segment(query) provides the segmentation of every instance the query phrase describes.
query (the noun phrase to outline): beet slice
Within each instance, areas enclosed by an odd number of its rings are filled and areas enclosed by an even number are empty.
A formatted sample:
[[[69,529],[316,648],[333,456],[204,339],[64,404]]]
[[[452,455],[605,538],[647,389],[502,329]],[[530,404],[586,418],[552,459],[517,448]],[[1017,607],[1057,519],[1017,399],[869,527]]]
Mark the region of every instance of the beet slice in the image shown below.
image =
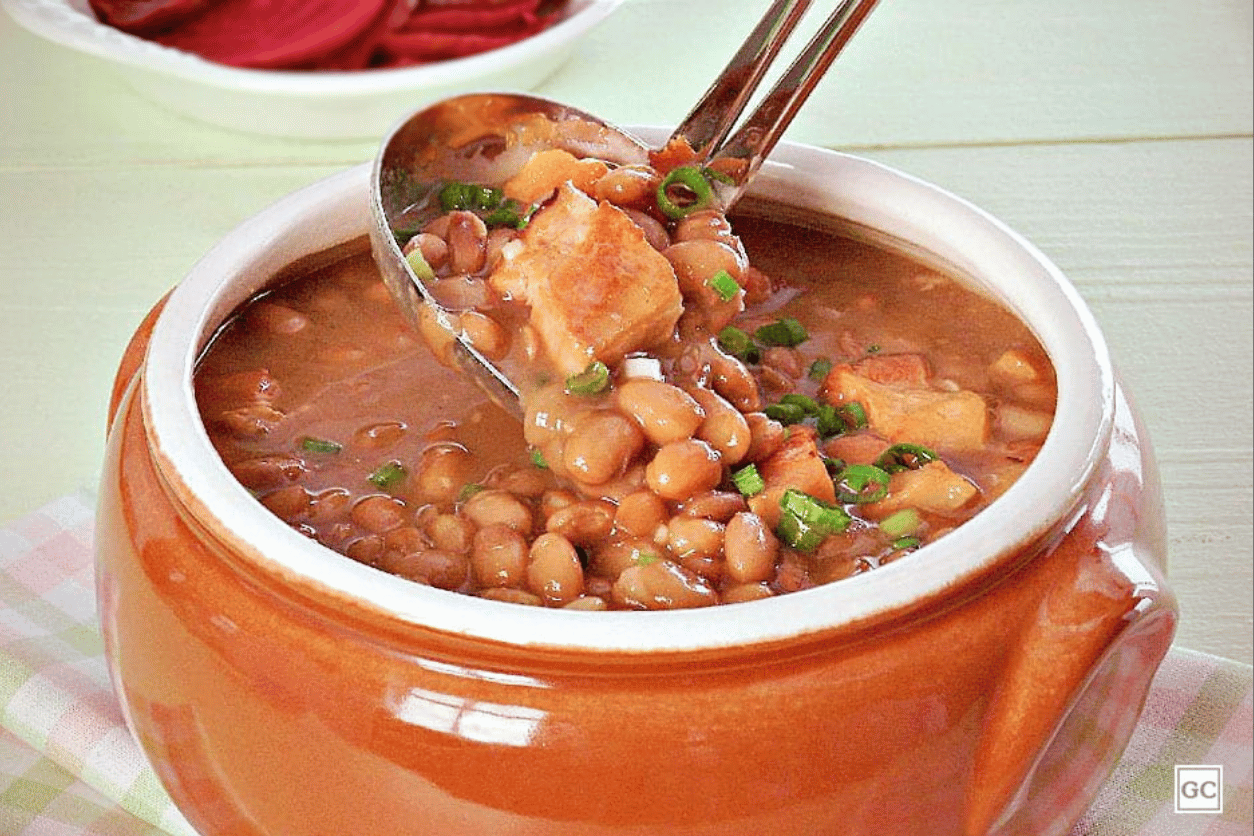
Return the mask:
[[[322,57],[337,52],[370,28],[391,0],[221,0],[177,30],[160,35],[154,39],[169,46],[198,54],[212,61],[235,66],[257,68],[294,68],[315,63]]]
[[[381,59],[383,38],[389,32],[400,28],[409,16],[409,0],[388,0],[379,14],[367,29],[341,49],[318,57],[314,62],[301,67],[302,69],[340,71],[366,69],[378,66]]]
[[[90,5],[97,18],[104,23],[132,34],[143,36],[151,35],[184,23],[208,7],[212,0],[91,0]]]
[[[542,0],[506,0],[506,2],[487,5],[479,2],[437,6],[419,6],[411,15],[403,27],[403,31],[436,31],[470,33],[486,29],[495,29],[518,22],[531,22],[537,15]]]
[[[500,30],[465,33],[397,31],[385,34],[381,47],[392,57],[392,64],[423,63],[467,56],[493,50],[522,40],[544,29],[548,24],[548,20],[537,20],[526,25]]]

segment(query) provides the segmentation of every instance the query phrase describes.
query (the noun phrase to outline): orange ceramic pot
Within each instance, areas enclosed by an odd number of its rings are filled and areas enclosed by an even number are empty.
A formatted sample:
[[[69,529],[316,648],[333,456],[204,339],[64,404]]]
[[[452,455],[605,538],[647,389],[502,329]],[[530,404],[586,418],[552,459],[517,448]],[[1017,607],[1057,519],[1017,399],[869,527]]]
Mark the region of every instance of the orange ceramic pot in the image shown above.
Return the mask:
[[[779,598],[707,609],[640,613],[545,610],[460,596],[410,583],[343,558],[284,526],[237,484],[214,453],[195,408],[190,378],[194,362],[222,319],[291,263],[365,236],[369,169],[358,167],[294,194],[232,232],[177,287],[139,333],[119,375],[98,523],[99,598],[112,675],[133,731],[176,804],[205,836],[776,836],[1048,836],[1065,833],[1085,809],[1129,738],[1154,671],[1170,644],[1177,612],[1162,577],[1165,542],[1160,490],[1145,435],[1114,376],[1101,335],[1073,288],[1040,253],[988,215],[937,188],[859,158],[786,144],[754,183],[757,194],[852,220],[953,266],[1020,314],[1035,330],[1059,372],[1059,414],[1036,462],[993,506],[945,538],[872,573]]]

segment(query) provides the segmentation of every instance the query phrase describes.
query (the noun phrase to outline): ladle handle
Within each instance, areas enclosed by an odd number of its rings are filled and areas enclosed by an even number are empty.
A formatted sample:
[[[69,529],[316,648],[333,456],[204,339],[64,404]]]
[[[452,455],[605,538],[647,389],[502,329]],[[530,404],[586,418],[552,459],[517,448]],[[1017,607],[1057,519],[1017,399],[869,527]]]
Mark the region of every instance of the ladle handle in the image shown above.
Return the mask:
[[[735,185],[722,193],[726,208],[733,204],[749,180],[767,157],[823,75],[873,9],[878,0],[843,0],[795,60],[739,128],[710,159],[711,167],[729,173]]]
[[[785,42],[813,0],[775,0],[739,49],[703,96],[672,134],[671,139],[685,139],[701,160],[707,158],[728,135]]]

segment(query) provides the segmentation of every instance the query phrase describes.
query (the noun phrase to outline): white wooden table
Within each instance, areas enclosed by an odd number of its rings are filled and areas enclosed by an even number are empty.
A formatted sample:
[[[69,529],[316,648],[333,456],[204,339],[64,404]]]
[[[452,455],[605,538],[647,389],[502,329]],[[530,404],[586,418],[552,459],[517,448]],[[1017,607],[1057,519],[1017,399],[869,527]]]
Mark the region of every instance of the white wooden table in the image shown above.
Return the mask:
[[[1252,503],[1252,201],[1251,12],[1247,0],[1053,0],[884,0],[789,132],[788,138],[866,155],[938,183],[992,211],[1035,242],[1069,274],[1103,326],[1122,374],[1149,426],[1165,482],[1173,580],[1184,611],[1178,644],[1251,662]],[[112,374],[125,342],[145,312],[228,229],[289,191],[373,156],[375,142],[302,142],[232,133],[177,116],[137,96],[102,63],[36,39],[0,13],[0,444],[0,525],[95,480],[103,450],[104,415]],[[539,92],[627,124],[673,124],[687,111],[765,6],[765,0],[629,0]]]

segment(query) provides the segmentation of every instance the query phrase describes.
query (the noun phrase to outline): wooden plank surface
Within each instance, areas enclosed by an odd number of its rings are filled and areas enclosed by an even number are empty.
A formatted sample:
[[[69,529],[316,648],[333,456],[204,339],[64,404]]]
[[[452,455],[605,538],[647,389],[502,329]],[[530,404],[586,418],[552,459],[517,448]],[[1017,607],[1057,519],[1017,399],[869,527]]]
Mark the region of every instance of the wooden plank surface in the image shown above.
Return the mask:
[[[947,187],[1003,218],[1059,264],[1095,311],[1123,378],[1149,426],[1165,483],[1173,582],[1182,602],[1181,645],[1251,662],[1254,468],[1251,378],[1253,281],[1251,13],[1247,2],[1186,3],[1181,0],[1060,0],[1047,4],[1025,0],[884,0],[788,134],[791,139],[864,154]],[[116,359],[143,313],[229,228],[291,190],[373,156],[374,141],[313,142],[240,134],[196,122],[141,99],[103,63],[42,41],[0,14],[0,379],[4,381],[0,433],[9,448],[0,482],[0,524],[94,480],[102,453],[105,400]],[[763,0],[629,0],[540,91],[627,124],[674,124],[702,91],[765,4]]]

